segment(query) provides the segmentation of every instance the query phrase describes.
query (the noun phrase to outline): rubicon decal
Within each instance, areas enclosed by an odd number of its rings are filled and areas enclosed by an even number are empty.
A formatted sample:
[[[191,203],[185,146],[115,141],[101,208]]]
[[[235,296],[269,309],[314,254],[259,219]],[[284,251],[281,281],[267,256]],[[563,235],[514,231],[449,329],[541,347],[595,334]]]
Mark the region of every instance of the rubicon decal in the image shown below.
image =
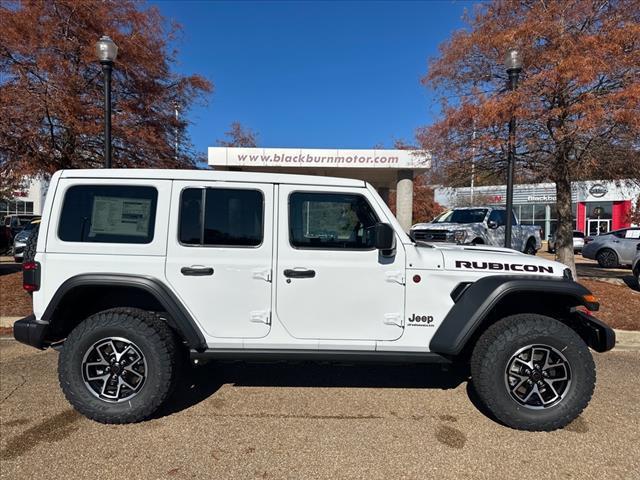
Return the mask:
[[[460,269],[479,270],[505,271],[539,273],[548,273],[552,274],[554,270],[552,266],[548,266],[528,264],[507,263],[489,262],[464,261],[456,260],[455,263],[455,267]]]

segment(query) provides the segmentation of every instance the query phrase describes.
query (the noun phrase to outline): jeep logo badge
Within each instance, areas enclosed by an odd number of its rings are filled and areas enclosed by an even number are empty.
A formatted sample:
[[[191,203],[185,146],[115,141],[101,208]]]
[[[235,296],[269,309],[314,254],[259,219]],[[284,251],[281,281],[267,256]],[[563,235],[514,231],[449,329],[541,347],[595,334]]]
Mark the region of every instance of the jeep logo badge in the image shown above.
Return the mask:
[[[589,192],[593,197],[600,198],[604,196],[608,191],[608,190],[605,185],[599,184],[593,184],[589,190]]]

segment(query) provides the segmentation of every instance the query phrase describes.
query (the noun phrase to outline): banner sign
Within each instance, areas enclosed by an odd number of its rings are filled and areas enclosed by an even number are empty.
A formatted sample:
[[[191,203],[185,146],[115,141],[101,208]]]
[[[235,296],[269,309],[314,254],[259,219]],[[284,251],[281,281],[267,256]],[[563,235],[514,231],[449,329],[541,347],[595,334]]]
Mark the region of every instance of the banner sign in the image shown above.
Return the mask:
[[[310,167],[333,168],[370,168],[405,169],[430,169],[430,155],[422,151],[373,149],[367,150],[345,149],[307,149],[285,148],[244,148],[222,147],[208,147],[208,162],[210,166],[257,167]]]

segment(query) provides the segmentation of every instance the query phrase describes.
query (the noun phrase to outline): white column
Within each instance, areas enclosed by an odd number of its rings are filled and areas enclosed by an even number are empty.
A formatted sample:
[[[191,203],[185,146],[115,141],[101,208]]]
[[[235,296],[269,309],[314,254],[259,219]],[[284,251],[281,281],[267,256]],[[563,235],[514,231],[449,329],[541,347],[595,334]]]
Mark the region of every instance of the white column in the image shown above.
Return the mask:
[[[413,192],[413,170],[399,170],[397,175],[396,198],[396,216],[403,229],[408,232],[412,225]]]

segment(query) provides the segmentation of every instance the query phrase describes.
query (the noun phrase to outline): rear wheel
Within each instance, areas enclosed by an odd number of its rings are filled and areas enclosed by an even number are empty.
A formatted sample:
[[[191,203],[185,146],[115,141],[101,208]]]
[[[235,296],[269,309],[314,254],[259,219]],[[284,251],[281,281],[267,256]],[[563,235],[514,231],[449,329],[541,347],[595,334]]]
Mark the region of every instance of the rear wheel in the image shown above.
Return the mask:
[[[588,404],[595,388],[595,366],[587,345],[574,331],[559,321],[538,314],[519,314],[504,319],[491,326],[479,339],[474,349],[471,360],[471,372],[473,385],[481,401],[497,419],[512,428],[535,431],[548,431],[564,427],[578,416]]]
[[[97,313],[78,325],[66,339],[59,358],[59,379],[63,392],[70,403],[82,414],[101,423],[130,423],[140,421],[150,416],[162,405],[172,392],[178,373],[179,346],[176,338],[169,326],[153,314],[139,309],[118,308]]]
[[[598,252],[596,259],[600,267],[605,268],[617,268],[619,265],[619,261],[616,252],[612,250],[607,248],[608,249],[603,249]]]

